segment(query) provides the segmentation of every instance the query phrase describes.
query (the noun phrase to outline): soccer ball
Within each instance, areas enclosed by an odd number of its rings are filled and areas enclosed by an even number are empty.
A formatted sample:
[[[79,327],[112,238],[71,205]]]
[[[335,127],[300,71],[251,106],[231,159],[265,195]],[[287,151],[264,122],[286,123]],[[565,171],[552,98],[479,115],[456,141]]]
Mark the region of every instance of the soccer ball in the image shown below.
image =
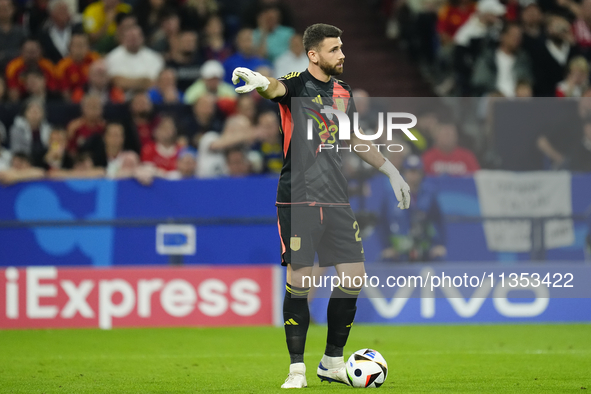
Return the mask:
[[[348,380],[353,387],[362,388],[376,388],[381,386],[386,380],[388,371],[387,362],[380,353],[372,349],[361,349],[351,355],[346,364],[346,369]]]

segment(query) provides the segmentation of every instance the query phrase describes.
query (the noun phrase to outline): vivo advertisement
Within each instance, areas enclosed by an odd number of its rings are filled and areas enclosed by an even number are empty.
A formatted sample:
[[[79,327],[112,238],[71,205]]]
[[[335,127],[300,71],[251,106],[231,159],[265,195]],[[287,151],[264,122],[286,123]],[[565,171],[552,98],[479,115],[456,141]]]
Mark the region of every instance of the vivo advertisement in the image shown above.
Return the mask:
[[[71,327],[189,326],[282,325],[281,309],[285,271],[277,264],[280,251],[275,205],[277,178],[256,177],[245,179],[231,179],[172,181],[158,180],[148,188],[133,180],[118,181],[106,180],[20,183],[0,190],[0,328]],[[356,323],[445,323],[591,321],[590,275],[586,249],[591,201],[591,176],[557,172],[551,177],[481,170],[475,177],[426,179],[425,186],[441,210],[447,256],[440,261],[407,265],[383,261],[384,231],[380,225],[367,225],[362,231],[368,275],[377,279],[366,284],[359,301]],[[525,209],[530,217],[559,217],[544,224],[545,262],[531,263],[532,227],[518,221],[481,223],[461,218],[518,216]],[[390,185],[384,177],[373,177],[365,185],[363,198],[351,195],[352,208],[379,217],[392,197]],[[314,322],[323,323],[334,272],[320,272],[326,279],[313,293],[310,307]],[[451,267],[450,262],[465,264]]]

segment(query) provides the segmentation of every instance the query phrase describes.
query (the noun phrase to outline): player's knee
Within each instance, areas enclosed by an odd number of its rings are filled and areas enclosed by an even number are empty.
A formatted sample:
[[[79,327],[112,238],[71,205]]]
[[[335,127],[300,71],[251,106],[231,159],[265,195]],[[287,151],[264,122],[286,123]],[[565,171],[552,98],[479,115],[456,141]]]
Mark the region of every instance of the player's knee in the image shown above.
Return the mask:
[[[308,288],[312,287],[312,267],[300,266],[292,266],[291,263],[288,267],[287,278],[287,282],[292,286],[303,288]]]

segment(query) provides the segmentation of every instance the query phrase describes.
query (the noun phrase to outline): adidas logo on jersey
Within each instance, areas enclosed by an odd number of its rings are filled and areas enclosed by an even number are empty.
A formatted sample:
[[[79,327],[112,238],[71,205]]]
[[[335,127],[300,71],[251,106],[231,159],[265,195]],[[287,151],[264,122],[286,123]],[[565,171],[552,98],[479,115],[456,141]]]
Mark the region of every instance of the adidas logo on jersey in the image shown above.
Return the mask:
[[[322,99],[320,95],[317,96],[317,97],[312,100],[312,102],[316,103],[320,105],[323,105]]]
[[[284,76],[282,78],[287,80],[292,78],[295,77],[299,76],[302,73],[298,72],[292,72],[288,74],[287,74]]]

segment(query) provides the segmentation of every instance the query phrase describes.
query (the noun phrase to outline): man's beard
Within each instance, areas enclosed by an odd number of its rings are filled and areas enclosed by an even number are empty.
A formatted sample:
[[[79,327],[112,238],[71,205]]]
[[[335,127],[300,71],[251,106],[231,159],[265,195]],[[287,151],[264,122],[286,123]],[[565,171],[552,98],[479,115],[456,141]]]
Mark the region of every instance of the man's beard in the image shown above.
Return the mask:
[[[321,59],[318,64],[321,69],[325,74],[330,76],[334,76],[342,74],[344,67],[342,68],[337,68],[337,66],[333,66],[326,62]]]

